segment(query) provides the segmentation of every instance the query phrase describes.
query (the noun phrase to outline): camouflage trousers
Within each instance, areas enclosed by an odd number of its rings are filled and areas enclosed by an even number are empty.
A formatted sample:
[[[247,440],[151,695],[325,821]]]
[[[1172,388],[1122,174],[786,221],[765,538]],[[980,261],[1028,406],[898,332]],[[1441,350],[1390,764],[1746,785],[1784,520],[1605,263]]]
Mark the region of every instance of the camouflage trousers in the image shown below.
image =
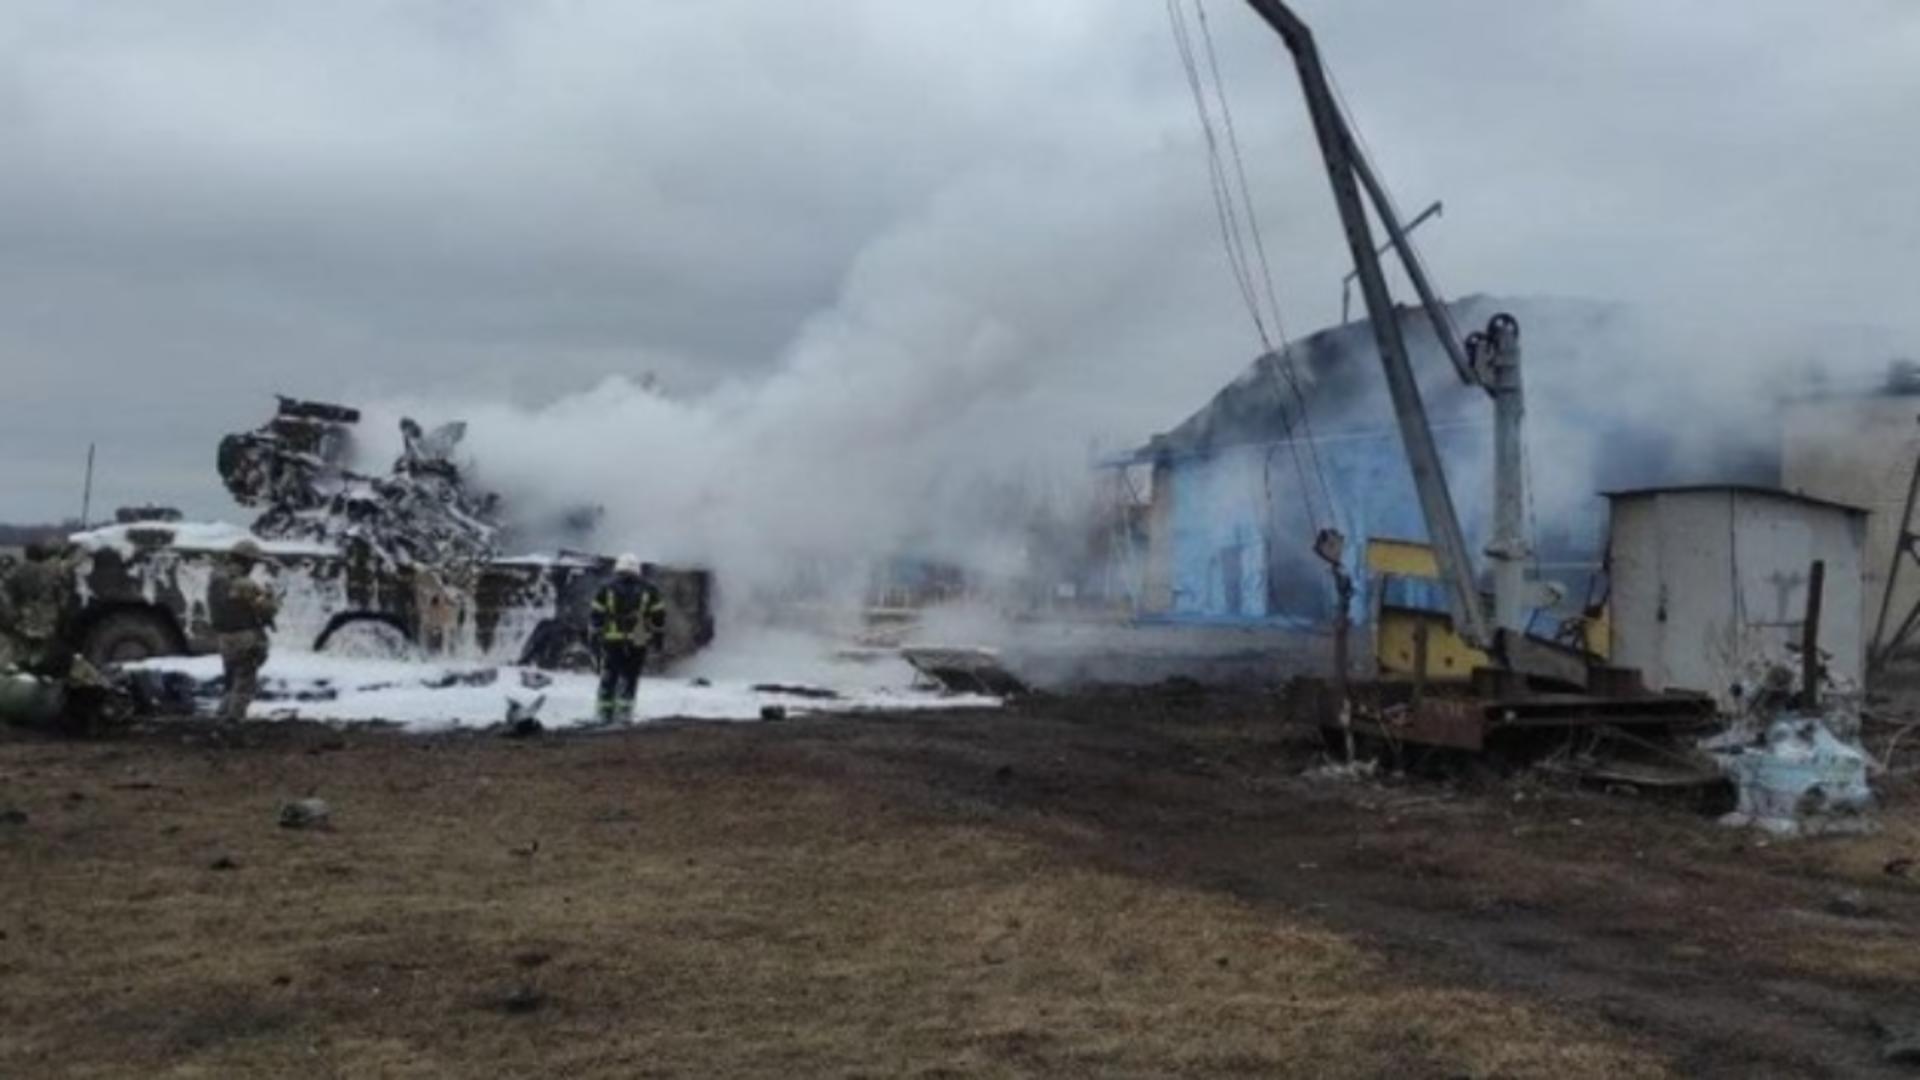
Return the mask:
[[[217,717],[223,722],[236,723],[245,719],[250,705],[258,689],[258,675],[268,656],[268,640],[264,631],[254,630],[224,633],[218,637],[225,679],[225,691]]]

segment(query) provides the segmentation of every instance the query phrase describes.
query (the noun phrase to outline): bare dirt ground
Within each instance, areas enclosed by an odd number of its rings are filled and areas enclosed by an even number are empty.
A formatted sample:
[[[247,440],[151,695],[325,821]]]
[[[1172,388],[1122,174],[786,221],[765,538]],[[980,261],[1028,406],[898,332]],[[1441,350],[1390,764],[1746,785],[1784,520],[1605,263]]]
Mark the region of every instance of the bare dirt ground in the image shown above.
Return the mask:
[[[0,734],[0,1076],[73,1076],[1724,1076],[1911,1076],[1882,1058],[1890,1033],[1920,1024],[1920,874],[1898,861],[1920,855],[1920,784],[1890,780],[1878,836],[1769,844],[1673,805],[1535,782],[1335,781],[1303,776],[1319,745],[1260,697],[1138,693],[1037,700],[999,713],[807,719],[760,725],[660,725],[619,735],[422,737],[263,724],[236,748],[180,724],[116,741],[81,743]],[[313,794],[332,804],[331,830],[279,828],[280,802]]]

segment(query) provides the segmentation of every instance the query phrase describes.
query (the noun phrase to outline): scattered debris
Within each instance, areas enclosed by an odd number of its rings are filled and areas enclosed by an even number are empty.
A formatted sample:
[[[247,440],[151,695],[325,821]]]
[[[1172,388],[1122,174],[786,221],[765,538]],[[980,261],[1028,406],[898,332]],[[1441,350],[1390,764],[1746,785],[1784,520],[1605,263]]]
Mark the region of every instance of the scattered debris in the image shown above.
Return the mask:
[[[521,736],[585,725],[593,713],[596,689],[592,677],[576,674],[556,674],[532,681],[546,684],[540,691],[522,690],[522,674],[534,674],[517,666],[423,665],[295,653],[274,656],[266,671],[278,703],[256,711],[256,716],[336,723],[382,720],[419,731],[485,729],[500,735],[524,718],[533,700],[545,702],[534,717],[542,726],[521,725]],[[832,688],[838,696],[803,698],[756,691],[744,682],[717,681],[702,689],[668,675],[648,679],[637,702],[638,715],[646,720],[678,715],[702,719],[757,720],[764,705],[783,704],[795,712],[996,707],[999,700],[962,698],[911,687],[903,677],[891,685],[841,687],[832,683],[814,684]],[[204,697],[217,693],[220,669],[213,658],[146,660],[140,669],[172,671]],[[336,690],[338,698],[317,701],[305,692],[316,689]]]
[[[546,994],[530,986],[523,985],[516,987],[494,1003],[494,1007],[502,1012],[514,1015],[527,1014],[539,1010],[547,1003]]]
[[[175,716],[193,716],[199,707],[195,696],[201,691],[199,682],[186,673],[131,668],[123,673],[126,688],[133,698],[137,712],[148,715]]]
[[[757,692],[775,694],[821,700],[834,700],[842,697],[839,693],[830,689],[808,686],[770,683],[752,685],[752,689]]]
[[[1758,742],[1729,741],[1724,736],[1707,744],[1737,788],[1738,806],[1720,821],[1734,827],[1753,826],[1782,837],[1865,830],[1871,827],[1865,815],[1874,801],[1867,783],[1867,764],[1864,751],[1837,738],[1820,715],[1792,715],[1773,721]]]
[[[1003,697],[1015,696],[1029,692],[1026,684],[1004,667],[996,651],[982,648],[949,648],[909,647],[900,650],[900,655],[918,672],[944,689],[958,693],[982,693]]]
[[[552,685],[553,680],[551,676],[541,671],[533,669],[522,669],[519,673],[519,683],[523,689],[534,690],[546,689]]]
[[[529,703],[524,703],[512,698],[507,698],[507,709],[505,723],[505,734],[511,738],[527,738],[542,734],[545,730],[544,725],[537,719],[537,715],[547,700],[545,695],[541,695]]]
[[[456,686],[483,687],[494,685],[498,680],[499,673],[497,668],[488,667],[467,672],[447,671],[435,677],[421,680],[422,685],[430,689],[448,689]]]
[[[330,806],[323,800],[312,797],[283,803],[279,813],[279,825],[284,828],[305,829],[309,828],[326,829],[331,827]]]
[[[1874,1032],[1883,1040],[1882,1059],[1889,1064],[1920,1066],[1920,1025],[1894,1023],[1875,1016],[1871,1021]]]
[[[1360,759],[1349,762],[1328,761],[1307,770],[1302,774],[1305,779],[1341,781],[1366,781],[1374,779],[1378,775],[1379,767],[1377,760]]]
[[[1835,892],[1829,899],[1825,907],[1829,913],[1848,918],[1870,918],[1880,914],[1880,910],[1870,903],[1864,892],[1858,889],[1846,888]]]
[[[1731,689],[1736,710],[1725,733],[1701,742],[1701,749],[1711,754],[1737,789],[1737,809],[1721,819],[1724,825],[1756,827],[1782,837],[1865,831],[1872,825],[1865,817],[1874,799],[1867,780],[1871,761],[1859,742],[1864,695],[1856,684],[1835,676],[1826,665],[1813,665],[1817,675],[1796,674],[1804,656],[1789,661],[1761,654],[1747,660],[1744,677]]]

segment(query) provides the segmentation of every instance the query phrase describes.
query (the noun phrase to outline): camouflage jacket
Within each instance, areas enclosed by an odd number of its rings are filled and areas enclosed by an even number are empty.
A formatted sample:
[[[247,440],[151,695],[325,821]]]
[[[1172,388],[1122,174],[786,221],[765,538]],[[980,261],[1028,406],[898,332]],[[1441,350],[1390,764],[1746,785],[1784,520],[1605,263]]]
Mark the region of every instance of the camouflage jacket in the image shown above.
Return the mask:
[[[223,569],[216,572],[210,581],[208,591],[209,619],[215,632],[224,634],[263,630],[272,627],[278,612],[278,602],[271,592],[249,577],[230,570]]]
[[[0,584],[0,628],[23,640],[39,643],[55,640],[66,620],[72,597],[70,568],[62,559],[24,562],[14,567]]]

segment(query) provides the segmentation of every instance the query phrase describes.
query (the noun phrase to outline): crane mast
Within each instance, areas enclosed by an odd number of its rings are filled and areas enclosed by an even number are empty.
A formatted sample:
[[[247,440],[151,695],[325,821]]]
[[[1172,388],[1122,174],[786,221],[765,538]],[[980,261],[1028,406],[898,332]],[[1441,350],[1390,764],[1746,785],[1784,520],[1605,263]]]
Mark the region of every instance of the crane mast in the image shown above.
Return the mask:
[[[1361,289],[1436,562],[1451,595],[1456,630],[1469,644],[1494,649],[1498,628],[1522,633],[1526,614],[1525,587],[1524,471],[1521,458],[1520,425],[1522,410],[1518,324],[1509,316],[1498,316],[1484,332],[1463,341],[1448,309],[1440,302],[1384,188],[1361,151],[1336,102],[1311,30],[1282,0],[1246,0],[1250,7],[1279,35],[1293,56]],[[1495,608],[1493,621],[1481,603],[1471,559],[1408,354],[1361,194],[1364,188],[1454,368],[1463,381],[1487,389],[1495,401],[1495,530],[1487,553],[1494,560]]]

